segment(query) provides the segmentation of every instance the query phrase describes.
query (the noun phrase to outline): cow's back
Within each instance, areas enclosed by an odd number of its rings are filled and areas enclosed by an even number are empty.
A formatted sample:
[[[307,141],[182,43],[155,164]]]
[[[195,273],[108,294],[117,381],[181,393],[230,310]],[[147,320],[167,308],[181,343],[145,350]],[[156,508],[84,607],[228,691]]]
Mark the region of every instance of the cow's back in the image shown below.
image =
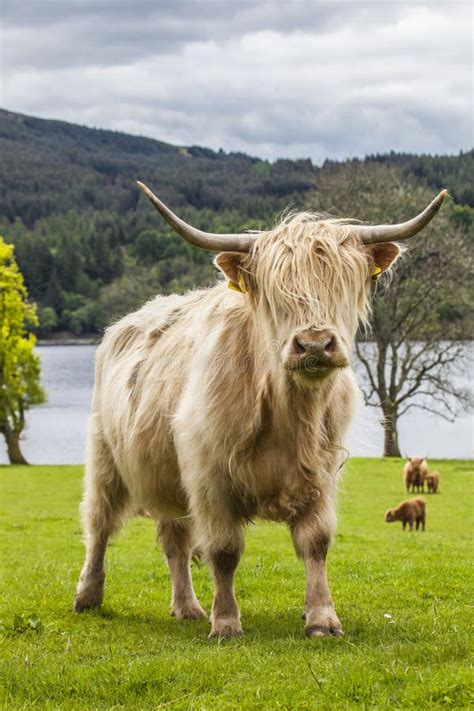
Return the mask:
[[[422,516],[425,512],[425,501],[420,497],[416,497],[418,498],[411,499],[409,503],[412,505],[412,508],[416,517]]]

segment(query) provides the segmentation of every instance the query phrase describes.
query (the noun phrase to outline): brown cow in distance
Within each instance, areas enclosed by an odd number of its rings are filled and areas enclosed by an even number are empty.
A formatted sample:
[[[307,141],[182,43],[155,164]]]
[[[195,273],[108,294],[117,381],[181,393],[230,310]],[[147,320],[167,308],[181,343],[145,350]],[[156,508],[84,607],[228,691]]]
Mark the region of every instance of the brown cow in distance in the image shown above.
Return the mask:
[[[385,522],[402,521],[403,530],[405,530],[407,523],[411,531],[413,530],[415,523],[418,531],[420,524],[423,531],[425,530],[426,510],[426,506],[424,501],[420,496],[400,503],[396,508],[390,509],[385,513]]]
[[[256,516],[288,524],[297,554],[303,560],[306,572],[305,627],[307,636],[343,635],[326,578],[326,555],[335,530],[337,477],[345,457],[342,443],[355,407],[356,383],[349,363],[359,322],[368,322],[373,277],[390,266],[401,251],[395,242],[413,236],[436,214],[445,196],[445,190],[416,218],[400,225],[365,226],[303,213],[290,216],[269,232],[226,235],[205,233],[183,222],[143,185],[143,190],[171,226],[190,243],[218,254],[214,262],[224,277],[212,288],[154,299],[108,328],[96,356],[95,384],[87,452],[83,517],[87,554],[76,591],[75,611],[96,607],[103,601],[104,557],[109,537],[118,531],[125,518],[141,508],[156,520],[172,578],[172,614],[179,619],[201,617],[205,614],[193,590],[190,563],[195,547],[209,561],[215,589],[211,615],[211,637],[229,637],[243,634],[234,589],[234,575],[244,548],[245,524]]]
[[[403,477],[407,493],[412,492],[424,492],[424,483],[428,475],[428,467],[427,460],[422,457],[416,457],[408,460],[404,466]]]
[[[426,479],[427,486],[428,492],[434,494],[438,492],[440,480],[440,474],[436,471],[432,471],[434,472],[429,473]]]

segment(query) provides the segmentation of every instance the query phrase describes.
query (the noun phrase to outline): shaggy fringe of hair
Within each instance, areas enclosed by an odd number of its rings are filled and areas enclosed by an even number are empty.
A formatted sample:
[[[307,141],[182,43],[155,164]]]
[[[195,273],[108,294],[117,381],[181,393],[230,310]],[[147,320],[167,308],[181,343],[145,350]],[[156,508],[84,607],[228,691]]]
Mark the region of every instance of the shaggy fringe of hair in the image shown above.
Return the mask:
[[[257,258],[256,276],[259,283],[272,284],[273,289],[266,290],[266,297],[271,314],[275,320],[282,311],[289,317],[296,312],[301,318],[301,305],[305,308],[308,320],[314,325],[322,326],[334,323],[340,314],[352,317],[356,314],[363,326],[368,327],[370,315],[368,268],[369,255],[362,250],[358,239],[351,231],[351,221],[308,212],[290,213],[272,230],[261,235],[256,244],[252,256]],[[354,297],[357,301],[354,310]]]

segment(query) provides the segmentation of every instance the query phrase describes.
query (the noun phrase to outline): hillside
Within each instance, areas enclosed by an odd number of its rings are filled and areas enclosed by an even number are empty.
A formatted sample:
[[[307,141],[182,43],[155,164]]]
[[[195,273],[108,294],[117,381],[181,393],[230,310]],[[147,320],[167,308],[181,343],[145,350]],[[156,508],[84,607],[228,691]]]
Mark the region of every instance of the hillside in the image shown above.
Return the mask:
[[[71,209],[82,210],[110,210],[122,215],[135,210],[139,195],[134,183],[138,179],[150,182],[165,200],[176,207],[189,206],[199,209],[208,208],[218,212],[228,209],[236,209],[247,217],[260,218],[311,187],[312,166],[310,161],[278,161],[273,164],[239,153],[228,154],[199,147],[177,147],[151,139],[104,130],[87,128],[59,121],[45,120],[0,110],[1,190],[2,203],[1,215],[10,219],[19,217],[31,228],[39,218]]]
[[[376,182],[377,166],[386,166],[402,174],[410,182],[436,189],[447,186],[456,202],[469,207],[459,209],[458,219],[470,228],[474,203],[474,151],[454,156],[422,156],[391,154],[343,163],[326,162],[322,167],[313,166],[310,160],[279,160],[273,163],[238,153],[217,152],[197,146],[179,147],[147,138],[26,116],[0,109],[0,234],[15,244],[17,257],[32,298],[38,302],[42,336],[65,330],[77,334],[98,332],[106,323],[157,292],[168,293],[208,283],[214,277],[209,256],[191,248],[173,235],[140,198],[134,181],[143,180],[184,217],[202,228],[217,231],[232,231],[269,225],[283,208],[315,204],[314,197],[328,176],[346,178],[361,167]]]

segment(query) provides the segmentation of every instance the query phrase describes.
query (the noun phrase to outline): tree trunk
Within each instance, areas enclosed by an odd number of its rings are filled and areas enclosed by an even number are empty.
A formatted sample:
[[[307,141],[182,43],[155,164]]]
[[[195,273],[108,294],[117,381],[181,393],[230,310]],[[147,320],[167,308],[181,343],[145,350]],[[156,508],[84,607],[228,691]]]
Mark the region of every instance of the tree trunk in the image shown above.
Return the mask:
[[[389,407],[383,409],[384,415],[384,457],[401,457],[398,442],[397,422],[398,418],[396,411]]]
[[[16,464],[27,465],[28,463],[24,457],[21,451],[20,444],[20,434],[9,429],[3,432],[6,440],[7,446],[8,456],[11,464]]]

